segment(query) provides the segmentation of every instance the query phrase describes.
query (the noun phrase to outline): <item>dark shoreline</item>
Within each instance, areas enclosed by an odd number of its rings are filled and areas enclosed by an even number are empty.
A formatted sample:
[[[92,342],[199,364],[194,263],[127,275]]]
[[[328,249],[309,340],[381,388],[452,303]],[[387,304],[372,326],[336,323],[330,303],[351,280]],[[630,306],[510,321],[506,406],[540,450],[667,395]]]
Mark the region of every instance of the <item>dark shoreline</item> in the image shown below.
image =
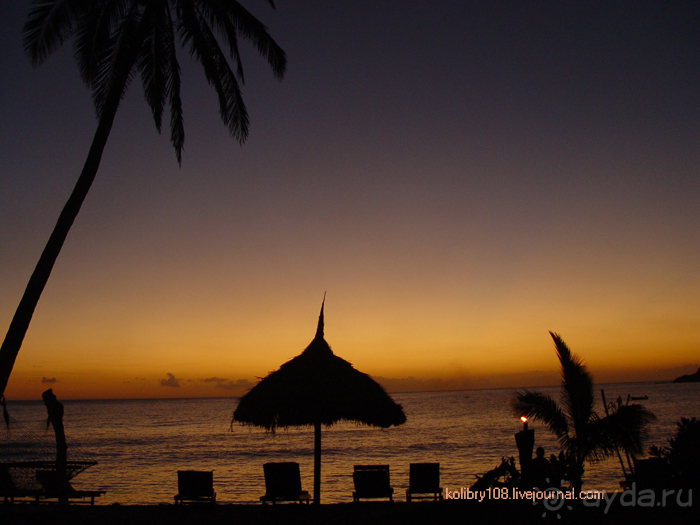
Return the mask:
[[[612,524],[631,522],[635,525],[654,524],[700,524],[700,505],[681,507],[674,505],[663,507],[622,506],[616,501],[607,508],[604,502],[598,507],[586,507],[580,504],[555,510],[544,508],[541,503],[534,505],[525,501],[444,501],[440,502],[392,503],[380,502],[336,504],[313,506],[287,504],[272,506],[231,504],[174,506],[170,505],[98,505],[92,506],[74,505],[64,508],[53,505],[32,505],[28,504],[0,505],[0,522],[4,525],[23,524],[79,525],[84,524],[115,525],[156,525],[164,522],[170,525],[227,525],[236,524],[267,525],[376,524],[388,525],[442,523],[540,524],[550,522]]]

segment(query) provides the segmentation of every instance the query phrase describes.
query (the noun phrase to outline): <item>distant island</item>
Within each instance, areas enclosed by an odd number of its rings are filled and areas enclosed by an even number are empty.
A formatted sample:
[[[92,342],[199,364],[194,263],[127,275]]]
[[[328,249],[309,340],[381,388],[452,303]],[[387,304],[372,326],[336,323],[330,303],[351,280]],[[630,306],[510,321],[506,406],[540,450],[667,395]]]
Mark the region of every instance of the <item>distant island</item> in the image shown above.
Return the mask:
[[[700,382],[700,366],[697,371],[693,374],[685,375],[678,377],[672,382],[676,383],[695,382]]]

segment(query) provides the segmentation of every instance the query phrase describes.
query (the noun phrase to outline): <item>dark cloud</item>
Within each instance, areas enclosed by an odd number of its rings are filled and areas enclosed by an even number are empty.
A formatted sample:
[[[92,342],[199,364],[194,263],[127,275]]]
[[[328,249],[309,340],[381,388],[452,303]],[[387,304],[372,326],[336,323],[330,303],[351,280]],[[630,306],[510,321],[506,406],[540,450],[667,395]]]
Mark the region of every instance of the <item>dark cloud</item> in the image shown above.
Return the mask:
[[[236,386],[243,389],[248,390],[255,386],[255,383],[252,383],[246,379],[240,379],[236,382]]]
[[[172,373],[167,373],[168,379],[163,379],[160,381],[160,385],[166,387],[179,388],[181,387],[180,383],[181,379],[176,378]]]
[[[53,384],[58,382],[58,380],[54,377],[52,378],[42,377],[41,383],[44,384]]]
[[[206,382],[209,383],[214,382],[216,383],[229,381],[228,380],[227,378],[210,377],[212,378],[201,379],[200,381]]]
[[[236,389],[236,384],[232,381],[222,381],[216,383],[215,388],[220,388],[228,390],[232,390]]]

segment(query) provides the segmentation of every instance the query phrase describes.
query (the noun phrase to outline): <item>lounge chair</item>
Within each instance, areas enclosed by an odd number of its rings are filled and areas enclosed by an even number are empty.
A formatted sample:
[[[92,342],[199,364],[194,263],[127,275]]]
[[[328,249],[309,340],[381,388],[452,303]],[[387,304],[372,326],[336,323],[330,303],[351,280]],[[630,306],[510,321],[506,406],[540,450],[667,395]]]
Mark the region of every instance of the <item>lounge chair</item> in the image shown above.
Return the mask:
[[[390,480],[389,465],[354,465],[353,479],[355,490],[353,493],[353,502],[359,502],[360,498],[384,498],[388,497],[390,502],[393,502],[393,489],[390,485]]]
[[[671,486],[671,473],[667,463],[661,458],[652,457],[647,459],[635,459],[634,464],[635,470],[628,481],[636,483],[637,490],[642,489],[650,489],[660,491]]]
[[[17,499],[22,499],[29,498],[35,501],[38,501],[43,492],[40,488],[32,489],[28,489],[17,487],[11,473],[10,469],[5,465],[0,465],[0,497],[6,503],[12,504]]]
[[[275,463],[267,463],[263,465],[266,489],[265,495],[260,497],[262,504],[269,502],[274,503],[284,501],[291,501],[308,504],[310,500],[309,492],[301,490],[301,484],[299,464],[295,462],[279,462]]]
[[[187,502],[207,502],[212,504],[216,504],[216,494],[213,488],[213,471],[195,471],[189,470],[187,471],[178,471],[178,494],[174,497],[175,504]]]
[[[440,486],[439,475],[440,467],[440,463],[411,463],[409,469],[409,487],[406,491],[406,500],[410,503],[412,499],[421,498],[431,498],[436,501],[443,499],[442,490]]]
[[[107,491],[99,490],[75,490],[66,477],[62,479],[57,470],[36,470],[36,478],[42,488],[41,498],[51,499],[56,498],[59,502],[63,499],[67,502],[78,499],[82,500],[88,498],[91,505],[94,505],[95,498],[104,495]],[[84,501],[76,501],[76,503],[80,503]]]

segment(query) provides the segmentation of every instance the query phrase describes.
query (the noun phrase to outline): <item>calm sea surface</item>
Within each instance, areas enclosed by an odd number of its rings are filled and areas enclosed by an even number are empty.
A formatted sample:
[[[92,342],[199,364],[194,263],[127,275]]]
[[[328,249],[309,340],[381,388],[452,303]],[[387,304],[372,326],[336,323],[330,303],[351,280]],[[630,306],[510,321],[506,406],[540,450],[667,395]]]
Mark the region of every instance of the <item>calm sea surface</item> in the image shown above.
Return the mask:
[[[296,461],[300,464],[303,488],[312,492],[313,476],[313,432],[311,428],[293,428],[272,435],[261,429],[236,425],[229,431],[230,420],[238,399],[198,399],[194,400],[144,400],[64,401],[66,433],[73,444],[71,450],[88,454],[100,463],[74,478],[75,488],[103,489],[109,491],[100,503],[145,504],[172,503],[177,490],[177,470],[213,470],[218,502],[255,503],[264,492],[263,463],[271,461]],[[513,434],[522,429],[522,424],[508,409],[514,389],[395,394],[391,396],[404,407],[408,422],[401,427],[385,430],[341,423],[323,431],[322,480],[322,503],[351,502],[353,464],[390,464],[392,484],[400,501],[408,482],[408,467],[410,462],[439,462],[441,466],[441,485],[451,487],[471,486],[476,476],[496,467],[503,456],[518,456]],[[604,387],[608,401],[621,397],[647,395],[649,399],[641,402],[656,414],[658,421],[653,424],[648,444],[666,445],[680,417],[700,417],[700,384],[625,383],[596,386],[598,410],[602,411],[599,389]],[[53,432],[46,432],[46,413],[42,402],[7,402],[12,417],[50,444]],[[616,489],[623,473],[616,458],[586,466],[585,489]],[[543,445],[548,455],[560,451],[555,441],[542,425],[534,424],[537,445]],[[549,395],[558,396],[559,388],[542,388]],[[7,439],[5,428],[1,439]]]

